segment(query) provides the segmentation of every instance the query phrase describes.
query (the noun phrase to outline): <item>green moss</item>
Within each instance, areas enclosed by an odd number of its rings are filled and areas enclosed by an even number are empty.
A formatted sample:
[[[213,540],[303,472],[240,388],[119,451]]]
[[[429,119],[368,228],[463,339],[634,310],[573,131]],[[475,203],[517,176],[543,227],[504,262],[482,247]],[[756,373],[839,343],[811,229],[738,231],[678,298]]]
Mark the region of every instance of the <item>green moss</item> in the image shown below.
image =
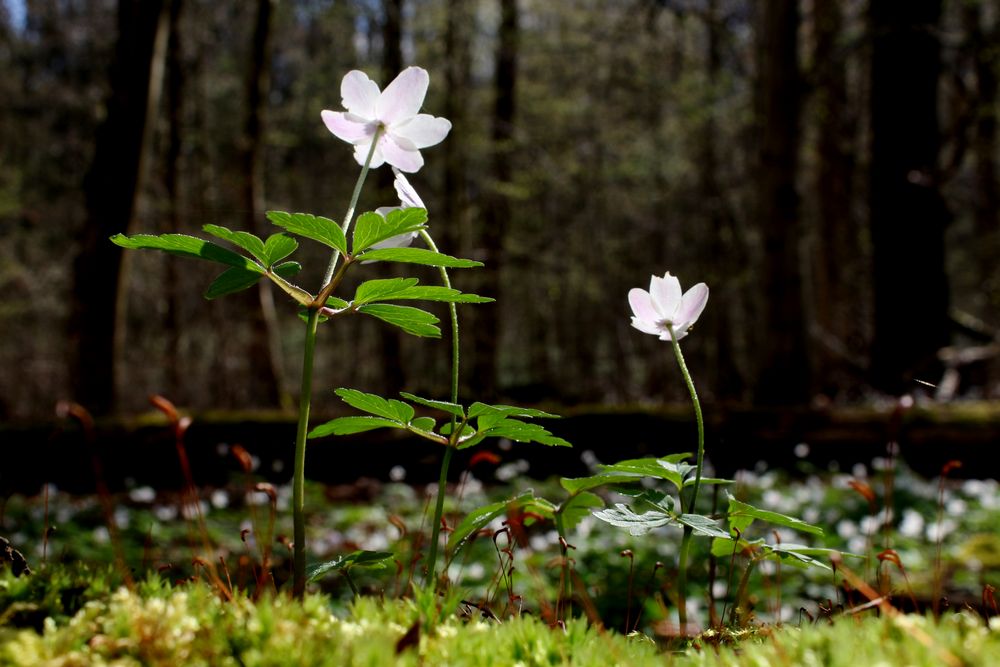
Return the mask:
[[[354,603],[344,618],[335,615],[326,596],[309,595],[300,603],[280,594],[253,601],[244,596],[226,601],[209,586],[199,583],[176,587],[154,577],[134,588],[94,594],[73,616],[47,616],[41,629],[0,627],[0,663],[12,665],[399,665],[444,664],[460,666],[635,665],[790,665],[895,665],[1000,664],[1000,621],[989,625],[970,613],[947,616],[939,623],[921,616],[839,618],[836,623],[774,629],[760,628],[737,645],[716,648],[707,634],[684,653],[663,654],[642,635],[627,637],[597,629],[580,618],[553,629],[533,615],[498,623],[469,619],[454,614],[432,629],[421,624],[421,611],[412,600],[386,602],[364,597]]]

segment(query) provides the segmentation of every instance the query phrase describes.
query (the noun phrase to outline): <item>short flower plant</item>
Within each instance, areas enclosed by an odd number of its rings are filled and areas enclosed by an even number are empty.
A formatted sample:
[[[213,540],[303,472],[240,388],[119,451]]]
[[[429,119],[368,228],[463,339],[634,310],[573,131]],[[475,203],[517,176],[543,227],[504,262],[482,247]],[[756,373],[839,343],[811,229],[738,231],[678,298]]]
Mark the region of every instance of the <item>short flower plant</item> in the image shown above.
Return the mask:
[[[424,163],[421,151],[442,142],[452,128],[449,120],[419,113],[430,81],[426,70],[410,66],[383,90],[361,71],[348,72],[340,85],[344,111],[323,110],[321,118],[333,135],[350,144],[361,169],[342,222],[306,213],[267,212],[268,220],[282,230],[265,238],[215,225],[205,225],[202,231],[237,248],[237,252],[212,241],[181,234],[114,236],[111,241],[128,249],[154,249],[217,263],[227,267],[205,291],[210,300],[250,288],[266,277],[291,298],[306,325],[293,476],[293,594],[301,597],[309,580],[331,571],[340,571],[348,581],[350,568],[384,566],[393,554],[359,551],[306,568],[304,487],[306,443],[310,439],[353,434],[384,428],[401,429],[444,448],[426,567],[427,590],[418,593],[433,601],[439,584],[438,553],[448,470],[454,452],[496,437],[557,447],[569,444],[532,420],[557,416],[533,408],[459,401],[459,327],[457,304],[485,304],[494,299],[452,289],[448,270],[481,267],[481,263],[440,253],[431,235],[425,205],[405,175],[418,172]],[[815,551],[789,544],[770,545],[744,537],[754,519],[815,534],[819,529],[794,518],[754,508],[729,497],[728,530],[714,517],[697,513],[700,485],[729,483],[704,476],[704,425],[697,394],[679,345],[706,307],[710,289],[701,282],[683,293],[676,276],[651,277],[649,290],[633,289],[628,294],[634,328],[670,342],[691,397],[699,432],[695,465],[686,463],[687,453],[607,464],[591,477],[560,480],[568,496],[558,503],[534,496],[530,490],[471,512],[451,533],[447,542],[451,561],[482,528],[514,508],[530,509],[533,518],[554,523],[563,545],[561,603],[570,599],[568,563],[569,532],[589,513],[636,536],[669,524],[683,529],[675,589],[681,629],[686,629],[687,570],[692,535],[711,537],[715,554],[748,553],[752,564],[767,557],[814,565]],[[391,399],[348,387],[335,390],[342,401],[361,413],[310,426],[310,414],[314,359],[319,325],[361,313],[415,336],[440,338],[438,317],[407,302],[432,301],[448,303],[451,335],[451,391],[447,401],[403,392]],[[440,271],[441,285],[423,285],[410,276],[361,281],[351,296],[335,294],[349,271],[374,262],[433,266]],[[400,205],[354,215],[369,169],[392,166]],[[290,257],[298,247],[300,238],[328,246],[332,254],[319,288],[310,291],[292,282],[302,267]],[[607,509],[603,499],[592,491],[609,486],[633,498]],[[669,482],[673,488],[669,493],[648,484],[648,479]],[[410,246],[419,236],[426,248]]]

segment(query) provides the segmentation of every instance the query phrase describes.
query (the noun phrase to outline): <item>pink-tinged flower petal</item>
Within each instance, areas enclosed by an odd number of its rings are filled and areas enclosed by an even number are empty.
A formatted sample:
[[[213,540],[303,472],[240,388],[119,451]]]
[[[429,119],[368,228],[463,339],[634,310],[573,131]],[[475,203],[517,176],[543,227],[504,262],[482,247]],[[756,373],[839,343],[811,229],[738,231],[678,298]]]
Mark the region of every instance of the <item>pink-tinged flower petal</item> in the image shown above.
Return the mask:
[[[707,304],[709,294],[709,290],[706,284],[700,283],[690,288],[683,296],[681,306],[678,310],[677,315],[678,324],[686,329],[696,322]]]
[[[423,166],[424,162],[420,153],[416,150],[407,150],[398,143],[391,134],[384,136],[379,142],[379,147],[377,152],[381,152],[384,161],[404,172],[413,173],[417,171]]]
[[[393,171],[395,176],[394,186],[398,196],[404,208],[427,208],[415,190],[406,178],[404,174],[397,168],[393,167]]]
[[[652,275],[650,286],[650,293],[654,307],[660,314],[661,318],[675,322],[676,312],[681,302],[682,295],[679,280],[668,272],[661,278]]]
[[[397,137],[402,137],[412,142],[415,148],[420,149],[438,144],[447,136],[452,126],[449,120],[432,116],[428,114],[418,114],[408,121],[392,126],[392,134]]]
[[[371,147],[371,142],[356,144],[354,154],[355,158],[359,165],[364,165]],[[373,169],[382,165],[385,161],[381,151],[382,145],[382,140],[376,147],[369,166]]]
[[[351,143],[368,140],[374,135],[375,127],[372,123],[359,122],[360,118],[348,113],[323,110],[321,114],[322,119],[329,131],[342,140]]]
[[[370,120],[376,118],[375,108],[380,96],[379,86],[362,72],[357,70],[352,70],[344,76],[341,86],[342,104],[349,112]]]
[[[387,125],[405,120],[416,115],[423,103],[429,83],[429,76],[425,69],[417,67],[408,67],[391,82],[382,93],[375,105],[376,118]]]
[[[670,342],[675,339],[679,341],[685,337],[688,333],[688,330],[686,329],[679,331],[675,329],[674,332],[674,338],[672,338],[669,330],[664,331],[660,337],[660,340]]]
[[[652,305],[650,294],[644,290],[637,288],[632,288],[628,294],[628,299],[634,315],[638,319],[649,323],[654,324],[661,318]]]
[[[661,329],[651,323],[635,317],[631,318],[631,326],[644,333],[660,336],[661,332]]]

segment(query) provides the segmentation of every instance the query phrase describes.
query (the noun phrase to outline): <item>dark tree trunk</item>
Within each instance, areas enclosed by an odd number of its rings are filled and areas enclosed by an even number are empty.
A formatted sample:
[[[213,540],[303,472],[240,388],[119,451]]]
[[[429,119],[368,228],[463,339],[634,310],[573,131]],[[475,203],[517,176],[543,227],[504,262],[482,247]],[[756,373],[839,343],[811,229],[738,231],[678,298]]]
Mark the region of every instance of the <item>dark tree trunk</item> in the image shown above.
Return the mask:
[[[759,332],[760,368],[754,393],[755,401],[762,404],[802,403],[807,401],[810,379],[803,300],[799,245],[802,238],[798,194],[795,183],[798,159],[801,85],[797,59],[799,19],[798,0],[774,0],[764,4],[759,45],[759,118],[761,135],[758,159],[757,216],[763,242],[763,259],[761,275],[762,316],[758,322]]]
[[[466,136],[465,103],[470,77],[470,48],[467,30],[471,17],[469,10],[471,0],[448,0],[444,60],[446,93],[444,101],[444,116],[452,122],[451,136],[456,138],[443,143],[444,182],[441,215],[431,220],[432,230],[436,241],[444,252],[464,256],[460,241],[464,234],[468,208],[466,171],[467,161],[464,143],[459,139]]]
[[[246,86],[247,106],[242,144],[243,152],[242,206],[245,216],[244,227],[256,233],[262,233],[262,221],[265,205],[263,178],[263,153],[268,94],[270,86],[270,57],[273,14],[276,0],[257,0],[251,49],[251,57]],[[280,330],[270,281],[263,280],[247,296],[255,295],[257,303],[247,309],[251,320],[250,356],[260,362],[255,368],[255,380],[264,390],[263,396],[268,403],[290,409],[293,405],[284,370]]]
[[[1000,20],[994,17],[992,25],[984,26],[984,17],[980,3],[968,3],[965,7],[967,28],[973,56],[976,85],[975,93],[976,109],[972,142],[976,190],[974,209],[976,235],[979,242],[977,257],[982,281],[988,285],[993,285],[996,268],[996,256],[1000,239],[1000,186],[997,179],[996,159],[998,140],[997,108],[998,78],[997,44],[1000,39]],[[996,309],[1000,304],[994,302],[988,305]],[[998,290],[994,287],[993,292],[994,297]]]
[[[892,0],[872,0],[869,13],[872,36],[871,155],[871,227],[874,277],[874,337],[872,355],[872,382],[878,389],[894,395],[909,390],[918,374],[936,381],[939,372],[934,353],[948,342],[948,287],[944,261],[944,231],[949,215],[936,182],[940,142],[937,107],[938,83],[941,66],[937,32],[941,11],[941,0],[912,0],[903,4]]]
[[[382,30],[383,44],[382,59],[383,87],[391,82],[403,68],[403,60],[401,44],[402,28],[403,0],[383,0],[383,19]],[[405,374],[403,366],[402,335],[395,327],[383,326],[378,329],[382,359],[382,374],[385,391],[392,394],[401,390],[405,385]],[[397,194],[393,187],[394,176],[390,168],[386,166],[377,171],[377,182],[380,204],[391,205],[398,203]],[[375,273],[382,278],[390,277],[396,274],[394,266],[381,264],[375,267]]]
[[[813,14],[815,85],[813,100],[818,131],[817,145],[818,161],[813,188],[816,198],[816,241],[810,253],[814,291],[815,338],[819,341],[816,364],[817,389],[832,394],[843,387],[845,380],[836,370],[844,367],[843,353],[848,350],[847,341],[857,338],[859,300],[857,296],[863,283],[859,277],[869,275],[860,256],[859,233],[856,216],[852,215],[854,158],[854,126],[848,104],[846,62],[839,45],[843,28],[842,10],[838,2],[820,2],[815,4]]]
[[[128,232],[140,189],[150,116],[155,107],[165,53],[167,20],[164,0],[120,0],[118,11],[118,38],[111,74],[111,92],[105,119],[97,134],[93,161],[84,181],[86,220],[73,270],[74,280],[70,319],[71,363],[74,399],[96,414],[105,414],[113,409],[115,398],[116,348],[124,301],[119,297],[123,263],[121,249],[109,242],[110,235]]]
[[[733,218],[724,198],[724,194],[718,178],[719,168],[717,137],[718,127],[716,110],[724,32],[718,12],[717,0],[709,0],[704,17],[706,33],[705,56],[707,96],[699,144],[699,188],[710,233],[709,247],[712,258],[705,279],[711,290],[712,306],[705,314],[707,329],[714,334],[717,344],[711,348],[712,357],[710,364],[715,374],[711,384],[719,398],[741,398],[745,387],[745,381],[736,363],[734,314],[740,298],[730,286],[733,281],[728,279],[726,273],[739,262],[734,244],[735,236]]]
[[[488,190],[482,215],[483,221],[481,241],[485,268],[480,269],[482,283],[481,294],[501,300],[502,296],[501,272],[504,264],[504,243],[511,218],[511,204],[503,188],[511,182],[513,174],[512,159],[516,97],[518,27],[518,11],[517,0],[500,0],[500,19],[494,81],[494,105],[492,127],[492,183]],[[493,397],[497,392],[500,322],[498,306],[490,304],[477,308],[474,334],[476,347],[473,373],[478,391],[482,396]]]
[[[167,200],[167,211],[161,233],[179,232],[181,220],[180,211],[180,188],[184,74],[184,65],[182,57],[182,33],[180,23],[184,0],[171,0],[169,18],[169,36],[167,48],[166,95],[167,141],[164,169],[164,184]],[[163,325],[167,339],[163,363],[166,373],[166,393],[175,402],[181,389],[179,295],[177,258],[171,255],[165,255],[165,282],[163,295],[166,305]]]

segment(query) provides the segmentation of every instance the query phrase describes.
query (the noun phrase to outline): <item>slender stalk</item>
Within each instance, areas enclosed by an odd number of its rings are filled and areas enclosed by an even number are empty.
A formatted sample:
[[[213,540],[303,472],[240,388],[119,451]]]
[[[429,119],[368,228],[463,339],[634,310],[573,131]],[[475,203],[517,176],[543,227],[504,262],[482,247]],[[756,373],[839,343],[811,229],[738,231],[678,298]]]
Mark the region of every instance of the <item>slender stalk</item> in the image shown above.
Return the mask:
[[[675,333],[672,326],[668,325],[675,356],[691,397],[694,408],[698,432],[698,445],[696,462],[695,481],[686,509],[682,501],[682,512],[694,513],[702,476],[704,455],[704,423],[699,399],[691,376],[686,364]],[[677,582],[678,588],[678,616],[681,633],[685,628],[687,623],[686,602],[687,568],[692,532],[690,526],[685,526],[683,534],[679,557],[679,570]]]
[[[367,157],[360,173],[353,191],[351,200],[344,217],[341,227],[346,236],[352,222],[353,218],[363,185],[369,170],[371,161],[373,157],[375,149],[384,129],[380,126],[377,130],[373,138]],[[334,250],[324,276],[323,285],[326,286],[331,280],[340,257],[340,250]]]
[[[293,505],[294,543],[293,566],[293,597],[302,598],[305,590],[305,557],[306,551],[304,505],[305,465],[305,453],[311,402],[312,380],[317,329],[320,310],[325,304],[325,299],[334,286],[334,273],[341,254],[335,249],[323,279],[323,285],[315,302],[309,306],[303,357],[302,383],[300,395],[293,477]],[[360,194],[368,172],[375,149],[383,131],[381,127],[375,133],[367,157],[357,180],[342,226],[345,236],[351,224]],[[342,271],[337,274],[338,283],[343,274]]]
[[[566,616],[565,611],[572,606],[572,595],[569,568],[569,561],[568,552],[569,546],[566,537],[565,524],[562,509],[565,505],[565,502],[555,514],[555,522],[557,533],[560,539],[560,543],[563,558],[561,570],[560,583],[560,588],[557,600],[557,620],[566,621]]]
[[[427,573],[427,581],[434,581],[442,514],[449,467],[455,448],[449,443],[442,458],[435,508],[432,524],[432,533]],[[449,303],[449,312],[451,324],[452,342],[451,373],[451,385],[450,402],[458,403],[460,350],[459,329],[456,303]],[[420,230],[421,237],[432,251],[438,252],[438,248],[429,233],[425,230]],[[442,282],[445,287],[451,288],[450,278],[446,268],[440,267]],[[457,443],[456,428],[456,419],[453,414],[451,421],[452,433],[452,441]]]
[[[306,325],[306,336],[304,344],[303,364],[294,462],[293,489],[294,554],[293,559],[293,594],[297,599],[303,596],[305,588],[305,546],[304,495],[305,456],[311,400],[313,365],[319,312],[318,308],[311,308],[309,313]]]
[[[672,344],[677,361],[691,398],[694,409],[698,433],[698,445],[696,463],[695,480],[687,509],[690,514],[694,512],[702,478],[704,455],[704,423],[700,404],[694,384],[672,326],[669,326]]]

